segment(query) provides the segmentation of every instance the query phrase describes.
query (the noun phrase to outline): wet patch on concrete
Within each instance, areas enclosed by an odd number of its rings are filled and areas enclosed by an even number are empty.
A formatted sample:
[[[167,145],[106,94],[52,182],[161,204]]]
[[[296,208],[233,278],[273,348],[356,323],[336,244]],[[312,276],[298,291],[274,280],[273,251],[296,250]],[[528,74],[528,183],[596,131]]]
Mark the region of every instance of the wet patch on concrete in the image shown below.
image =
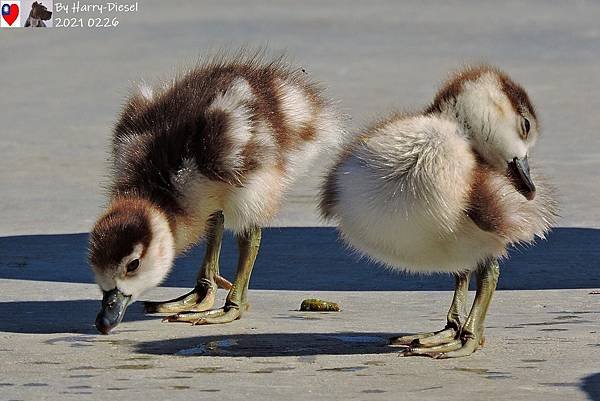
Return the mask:
[[[551,387],[573,387],[578,388],[579,386],[579,384],[578,383],[558,382],[548,382],[544,383],[538,383],[541,385]]]
[[[321,320],[323,319],[317,316],[294,315],[280,315],[273,318],[277,319],[281,319],[296,320]]]
[[[62,343],[67,343],[71,347],[89,347],[93,346],[92,342],[93,343],[96,336],[88,335],[79,335],[75,336],[66,336],[53,338],[48,340],[44,341],[45,344],[54,345]]]
[[[488,369],[480,368],[469,368],[459,367],[455,367],[451,369],[453,370],[463,372],[473,373],[480,374],[487,374],[489,370]]]
[[[600,311],[559,311],[557,312],[547,312],[550,314],[573,315],[592,314],[600,314]]]
[[[512,378],[512,376],[509,372],[493,371],[489,371],[485,377],[485,378],[490,379],[496,380],[499,379],[503,379]]]
[[[230,370],[228,370],[222,367],[196,367],[198,368],[194,368],[185,370],[179,370],[176,372],[185,373],[197,373],[204,374],[225,373],[239,373],[238,371]]]
[[[137,370],[142,370],[151,369],[155,367],[154,365],[148,364],[132,364],[130,365],[117,365],[112,367],[112,369]]]
[[[386,362],[384,361],[375,360],[371,360],[363,363],[364,365],[371,366],[385,366],[386,364]]]
[[[91,342],[96,343],[106,343],[115,346],[133,346],[137,344],[137,341],[132,340],[128,339],[96,339]]]
[[[31,362],[28,364],[43,365],[60,365],[62,364],[58,362],[44,361],[33,361],[35,362]]]
[[[496,371],[492,371],[488,369],[482,368],[455,367],[450,370],[477,374],[483,376],[488,379],[502,379],[511,378],[512,376],[510,372]]]
[[[67,377],[72,378],[79,378],[77,379],[86,378],[92,378],[96,376],[94,375],[83,374],[79,375],[71,375]]]
[[[554,318],[556,320],[562,320],[575,319],[579,319],[579,316],[577,315],[571,314],[569,315],[561,315]]]
[[[286,371],[295,370],[295,368],[293,367],[272,367],[270,368],[266,368],[248,372],[250,373],[259,374],[270,373]]]
[[[531,326],[544,326],[563,325],[576,324],[593,323],[592,321],[583,319],[572,320],[568,319],[570,320],[565,320],[545,322],[540,322],[522,323],[511,326],[504,327],[506,328],[521,328]]]
[[[152,360],[156,359],[155,357],[147,355],[143,355],[139,356],[135,356],[122,359],[124,361],[129,361],[146,360]]]
[[[181,338],[168,340],[152,341],[138,344],[135,351],[142,353],[159,355],[194,356],[251,357],[302,356],[321,355],[375,354],[394,353],[398,350],[389,346],[389,333],[341,333],[290,333],[258,334],[244,334],[232,336],[197,338]]]
[[[70,392],[66,391],[62,391],[58,394],[73,395],[87,395],[94,394],[90,391],[76,391]]]
[[[365,366],[346,366],[348,367],[343,367],[327,368],[317,369],[317,371],[330,372],[354,372],[366,369],[368,368]]]
[[[420,389],[418,389],[410,391],[411,392],[419,392],[432,390],[441,389],[444,387],[442,386],[431,386],[433,387],[428,387]]]
[[[89,370],[97,370],[104,369],[100,367],[85,365],[87,366],[81,366],[70,368],[69,367],[68,371]]]
[[[183,356],[187,356],[202,355],[212,353],[227,352],[227,349],[232,347],[238,344],[237,340],[233,339],[226,339],[224,340],[220,340],[210,341],[205,344],[200,344],[196,346],[189,348],[178,350],[174,355]]]

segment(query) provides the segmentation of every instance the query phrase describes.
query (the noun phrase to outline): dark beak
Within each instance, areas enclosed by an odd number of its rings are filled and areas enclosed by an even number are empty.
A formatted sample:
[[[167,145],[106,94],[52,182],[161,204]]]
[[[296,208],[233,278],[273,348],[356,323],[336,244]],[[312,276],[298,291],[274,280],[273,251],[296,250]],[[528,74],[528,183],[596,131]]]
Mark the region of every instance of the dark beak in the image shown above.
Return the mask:
[[[531,178],[528,162],[527,155],[522,160],[516,157],[509,164],[509,173],[513,181],[518,192],[519,192],[529,200],[534,199],[536,190],[535,186]]]
[[[116,326],[120,323],[125,313],[127,307],[131,300],[131,296],[124,295],[124,294],[116,288],[112,290],[103,292],[102,308],[97,316],[95,324],[99,332],[103,334],[107,334]]]

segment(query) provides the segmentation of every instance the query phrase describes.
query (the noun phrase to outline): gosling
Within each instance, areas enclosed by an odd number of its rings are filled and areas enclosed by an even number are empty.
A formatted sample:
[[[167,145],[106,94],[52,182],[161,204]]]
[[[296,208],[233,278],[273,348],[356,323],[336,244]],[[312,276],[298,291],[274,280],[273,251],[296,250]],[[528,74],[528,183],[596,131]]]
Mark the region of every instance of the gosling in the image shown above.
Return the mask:
[[[91,231],[89,247],[89,260],[99,286],[103,293],[102,308],[96,319],[96,328],[105,335],[122,320],[127,306],[136,300],[147,290],[160,284],[171,271],[176,257],[201,241],[206,239],[206,253],[193,290],[178,298],[164,302],[145,302],[148,313],[170,313],[166,320],[199,324],[227,323],[240,318],[248,306],[247,295],[250,276],[260,245],[261,227],[269,223],[280,208],[284,195],[296,178],[309,168],[320,153],[334,151],[344,136],[335,108],[322,94],[320,87],[311,81],[303,69],[289,67],[283,59],[267,60],[262,55],[241,55],[211,59],[160,88],[143,87],[128,100],[114,129],[112,148],[113,175],[110,185],[110,201],[106,212],[100,217]],[[236,234],[240,257],[233,285],[219,275],[219,255],[224,228]],[[230,289],[223,308],[212,310],[218,286]]]
[[[465,68],[444,84],[429,107],[417,114],[397,114],[372,126],[346,146],[338,162],[328,174],[322,188],[320,208],[324,217],[336,221],[341,237],[355,250],[389,267],[414,272],[448,272],[456,277],[455,293],[445,328],[440,331],[393,338],[390,343],[404,347],[402,355],[424,355],[439,358],[463,357],[476,351],[484,343],[484,320],[499,277],[498,259],[507,255],[507,248],[513,244],[530,243],[537,237],[544,237],[555,220],[556,206],[551,189],[529,169],[528,156],[540,133],[536,112],[525,90],[499,69],[485,65]],[[464,317],[470,276],[474,271],[477,277],[477,292],[469,315]]]

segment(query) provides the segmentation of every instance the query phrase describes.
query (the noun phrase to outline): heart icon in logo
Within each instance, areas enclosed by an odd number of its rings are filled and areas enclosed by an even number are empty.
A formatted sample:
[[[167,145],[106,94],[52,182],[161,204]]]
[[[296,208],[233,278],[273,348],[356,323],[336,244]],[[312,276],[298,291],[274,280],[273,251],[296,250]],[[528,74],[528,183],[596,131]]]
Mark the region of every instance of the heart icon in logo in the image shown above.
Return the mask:
[[[4,4],[2,7],[2,17],[8,24],[10,26],[15,22],[19,15],[19,6],[16,4]]]

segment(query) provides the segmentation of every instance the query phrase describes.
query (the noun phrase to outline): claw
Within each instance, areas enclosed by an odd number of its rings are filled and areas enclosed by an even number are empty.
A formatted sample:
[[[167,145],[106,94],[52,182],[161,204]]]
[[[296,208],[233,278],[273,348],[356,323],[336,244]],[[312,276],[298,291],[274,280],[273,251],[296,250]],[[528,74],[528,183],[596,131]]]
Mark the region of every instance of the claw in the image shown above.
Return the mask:
[[[409,346],[416,340],[434,335],[436,333],[432,332],[422,332],[424,333],[420,333],[412,335],[393,337],[390,340],[390,345]]]

